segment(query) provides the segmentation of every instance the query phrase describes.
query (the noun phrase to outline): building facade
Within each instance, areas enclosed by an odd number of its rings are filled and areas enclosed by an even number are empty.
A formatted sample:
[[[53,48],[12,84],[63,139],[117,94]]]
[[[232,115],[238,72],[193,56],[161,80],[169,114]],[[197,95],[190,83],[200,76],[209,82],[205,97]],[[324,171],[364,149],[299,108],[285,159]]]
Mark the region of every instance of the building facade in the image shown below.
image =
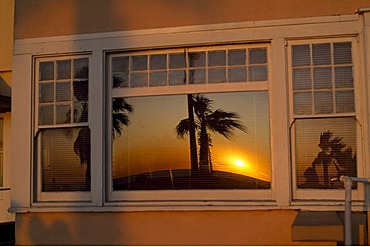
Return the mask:
[[[11,211],[16,214],[16,242],[21,245],[86,245],[256,245],[341,244],[344,239],[343,227],[344,191],[340,176],[369,178],[370,174],[369,155],[369,103],[367,98],[370,80],[370,4],[366,1],[236,1],[96,1],[55,1],[49,0],[23,1],[15,1],[11,133],[12,147],[11,166],[12,170]],[[354,184],[352,196],[354,244],[368,244],[368,198],[366,184]]]

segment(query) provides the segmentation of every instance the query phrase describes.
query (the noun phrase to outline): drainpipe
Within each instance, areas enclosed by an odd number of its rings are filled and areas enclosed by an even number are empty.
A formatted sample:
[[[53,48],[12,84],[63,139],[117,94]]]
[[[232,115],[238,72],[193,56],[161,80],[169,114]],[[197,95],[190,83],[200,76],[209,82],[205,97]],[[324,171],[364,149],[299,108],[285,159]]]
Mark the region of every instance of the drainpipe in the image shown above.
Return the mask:
[[[344,229],[345,233],[344,240],[345,245],[348,246],[352,245],[352,220],[351,215],[352,211],[351,207],[352,199],[352,182],[355,182],[370,183],[370,179],[364,178],[351,177],[345,176],[341,176],[340,179],[344,184],[345,188],[345,206],[344,225]]]

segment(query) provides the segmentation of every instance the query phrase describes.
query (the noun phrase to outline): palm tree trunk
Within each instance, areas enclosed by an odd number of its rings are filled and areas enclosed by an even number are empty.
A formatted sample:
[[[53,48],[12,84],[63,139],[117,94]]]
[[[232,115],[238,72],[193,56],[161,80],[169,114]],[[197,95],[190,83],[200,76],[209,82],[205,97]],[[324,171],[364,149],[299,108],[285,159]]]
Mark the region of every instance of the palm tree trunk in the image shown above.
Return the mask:
[[[194,116],[193,101],[192,94],[188,94],[187,97],[188,105],[188,109],[189,129],[189,134],[190,150],[191,166],[191,170],[192,172],[196,172],[199,170],[198,169],[197,148],[195,130]]]
[[[200,141],[199,162],[200,169],[201,171],[209,174],[210,172],[209,161],[208,156],[209,158],[209,141],[208,136],[205,125],[202,120],[201,126],[200,137]]]
[[[323,172],[324,182],[324,186],[325,188],[329,188],[329,181],[328,166],[330,164],[326,163],[323,163]]]

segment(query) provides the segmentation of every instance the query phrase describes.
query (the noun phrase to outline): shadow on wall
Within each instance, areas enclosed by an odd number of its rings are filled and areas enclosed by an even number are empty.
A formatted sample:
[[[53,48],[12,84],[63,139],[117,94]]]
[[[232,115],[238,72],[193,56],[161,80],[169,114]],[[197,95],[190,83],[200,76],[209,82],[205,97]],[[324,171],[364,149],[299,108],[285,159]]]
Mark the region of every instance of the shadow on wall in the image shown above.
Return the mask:
[[[22,216],[17,218],[17,224],[21,227],[17,230],[17,234],[25,234],[25,235],[17,237],[17,245],[102,245],[111,245],[124,244],[125,240],[124,228],[124,224],[115,220],[114,217],[110,217],[107,222],[105,214],[77,213],[29,213],[32,215],[26,214],[22,214]]]
[[[70,245],[76,242],[69,227],[66,223],[61,220],[57,220],[49,219],[44,220],[40,217],[34,216],[28,221],[29,227],[28,226],[29,232],[28,232],[30,243],[26,244],[37,245]],[[22,245],[24,243],[16,243]]]

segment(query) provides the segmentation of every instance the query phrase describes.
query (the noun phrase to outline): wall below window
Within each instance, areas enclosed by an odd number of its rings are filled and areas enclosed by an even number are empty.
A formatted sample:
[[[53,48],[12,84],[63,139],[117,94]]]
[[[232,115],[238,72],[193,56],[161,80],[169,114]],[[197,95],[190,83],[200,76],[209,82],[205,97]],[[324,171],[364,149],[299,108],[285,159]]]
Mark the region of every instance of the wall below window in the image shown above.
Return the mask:
[[[291,226],[298,212],[291,210],[273,210],[269,211],[228,211],[154,212],[70,213],[21,213],[16,215],[16,245],[299,245],[303,243],[291,241]],[[324,245],[336,244],[336,242],[306,242],[302,244],[311,245],[319,244]]]

